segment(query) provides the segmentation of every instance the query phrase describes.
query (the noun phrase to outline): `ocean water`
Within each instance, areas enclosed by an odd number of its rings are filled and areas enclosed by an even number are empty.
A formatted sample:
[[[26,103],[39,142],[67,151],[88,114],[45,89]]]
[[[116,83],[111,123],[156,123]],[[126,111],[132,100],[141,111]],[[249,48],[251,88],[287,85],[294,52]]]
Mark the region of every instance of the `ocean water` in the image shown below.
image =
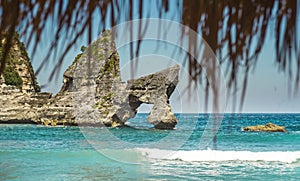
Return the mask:
[[[212,141],[213,129],[207,125],[209,118],[209,114],[176,114],[180,121],[175,130],[155,130],[146,120],[147,114],[138,114],[136,118],[129,120],[126,128],[68,127],[48,127],[37,125],[0,124],[0,180],[300,180],[300,114],[225,114],[217,134],[216,142]],[[287,127],[287,133],[243,132],[242,127],[251,125],[265,124],[270,122]]]

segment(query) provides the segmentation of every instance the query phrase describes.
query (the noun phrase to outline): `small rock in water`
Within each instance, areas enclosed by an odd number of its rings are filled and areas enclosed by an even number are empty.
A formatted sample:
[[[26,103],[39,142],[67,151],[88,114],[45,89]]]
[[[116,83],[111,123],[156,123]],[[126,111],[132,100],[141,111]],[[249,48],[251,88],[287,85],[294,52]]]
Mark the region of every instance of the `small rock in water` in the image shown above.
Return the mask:
[[[252,131],[261,132],[287,132],[284,126],[279,126],[275,124],[271,123],[267,123],[266,125],[249,126],[243,128],[244,131],[250,131],[254,132]]]

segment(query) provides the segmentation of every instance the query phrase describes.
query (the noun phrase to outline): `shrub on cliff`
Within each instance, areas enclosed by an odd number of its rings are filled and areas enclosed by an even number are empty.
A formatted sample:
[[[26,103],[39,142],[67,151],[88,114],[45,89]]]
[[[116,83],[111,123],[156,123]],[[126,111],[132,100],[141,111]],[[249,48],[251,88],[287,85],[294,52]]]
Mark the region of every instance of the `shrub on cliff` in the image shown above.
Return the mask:
[[[7,56],[6,65],[2,74],[7,85],[12,85],[16,86],[21,89],[23,84],[23,82],[22,78],[19,73],[21,73],[21,72],[23,68],[18,70],[18,66],[24,64],[28,72],[27,78],[32,85],[35,92],[40,92],[41,89],[39,85],[35,76],[33,68],[31,64],[30,59],[27,53],[24,43],[19,40],[19,35],[16,31],[13,36],[13,40],[12,44],[14,45],[9,51]],[[4,50],[5,40],[0,42],[0,57],[2,57],[2,54]],[[2,32],[2,34],[6,34],[4,33]]]
[[[22,79],[19,75],[17,71],[11,66],[7,66],[4,70],[3,74],[5,82],[5,84],[9,85],[13,85],[19,88],[21,88],[23,83]]]

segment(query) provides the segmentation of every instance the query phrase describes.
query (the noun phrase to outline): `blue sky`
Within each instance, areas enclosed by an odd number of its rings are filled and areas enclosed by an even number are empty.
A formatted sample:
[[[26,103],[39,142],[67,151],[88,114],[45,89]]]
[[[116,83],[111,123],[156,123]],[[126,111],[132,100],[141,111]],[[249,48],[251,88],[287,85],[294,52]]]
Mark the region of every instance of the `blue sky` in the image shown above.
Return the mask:
[[[275,39],[270,29],[267,35],[266,42],[258,59],[257,67],[250,73],[249,82],[244,105],[243,112],[300,112],[299,106],[300,98],[300,92],[296,95],[289,96],[288,91],[288,76],[278,72],[277,66],[275,63]],[[137,75],[143,75],[160,70],[176,63],[177,60],[171,60],[167,57],[172,57],[173,49],[173,45],[163,44],[157,48],[157,43],[149,41],[149,42],[142,43],[141,56],[142,56]],[[52,69],[51,62],[38,76],[39,85],[48,85],[42,90],[55,93],[58,92],[62,84],[62,74],[72,62],[74,58],[80,51],[81,45],[86,45],[87,40],[83,36],[71,50],[66,57],[59,74],[58,78],[49,83],[48,79]],[[175,91],[173,96],[171,98],[171,102],[174,112],[188,112],[203,111],[203,106],[204,102],[201,102],[202,98],[201,96],[199,101],[194,101],[186,98],[178,99],[181,91]],[[36,70],[42,60],[47,52],[47,47],[49,47],[51,34],[51,21],[47,27],[48,28],[43,34],[45,38],[40,44],[33,60],[33,68]],[[119,51],[121,62],[122,79],[127,79],[129,67],[129,51],[128,46],[120,47]],[[145,4],[146,9],[151,9],[150,18],[158,18],[157,6],[154,1],[149,1],[149,4]],[[179,15],[175,13],[175,6],[171,4],[170,11],[164,15],[163,19],[179,20]],[[229,104],[225,112],[231,112],[231,98],[229,98]],[[150,109],[149,107],[145,106],[139,110],[144,112]],[[97,31],[95,29],[93,39],[98,39]],[[32,55],[32,47],[28,47],[29,55]],[[99,17],[95,14],[95,23]],[[184,79],[181,81],[187,83],[188,79]],[[134,16],[138,17],[138,13],[134,13]],[[237,94],[239,95],[241,91],[239,90]],[[180,59],[178,56],[174,59]],[[178,87],[182,87],[185,85],[181,85]],[[202,91],[200,87],[198,91]],[[296,60],[291,61],[296,62]]]

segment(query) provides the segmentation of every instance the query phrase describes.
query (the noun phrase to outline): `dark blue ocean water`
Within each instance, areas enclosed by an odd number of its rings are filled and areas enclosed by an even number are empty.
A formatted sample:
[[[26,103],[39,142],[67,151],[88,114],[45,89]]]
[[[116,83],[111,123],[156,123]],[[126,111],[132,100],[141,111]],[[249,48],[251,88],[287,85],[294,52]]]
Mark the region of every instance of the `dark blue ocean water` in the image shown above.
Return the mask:
[[[264,180],[300,180],[300,114],[225,114],[218,130],[215,143],[213,139],[213,132],[219,125],[209,126],[209,114],[177,114],[179,122],[175,130],[155,130],[146,120],[147,114],[138,114],[136,118],[129,120],[128,127],[122,128],[64,127],[48,127],[36,125],[30,125],[0,124],[0,180],[137,180]],[[244,132],[242,128],[250,125],[265,124],[270,122],[286,127],[287,133]]]

